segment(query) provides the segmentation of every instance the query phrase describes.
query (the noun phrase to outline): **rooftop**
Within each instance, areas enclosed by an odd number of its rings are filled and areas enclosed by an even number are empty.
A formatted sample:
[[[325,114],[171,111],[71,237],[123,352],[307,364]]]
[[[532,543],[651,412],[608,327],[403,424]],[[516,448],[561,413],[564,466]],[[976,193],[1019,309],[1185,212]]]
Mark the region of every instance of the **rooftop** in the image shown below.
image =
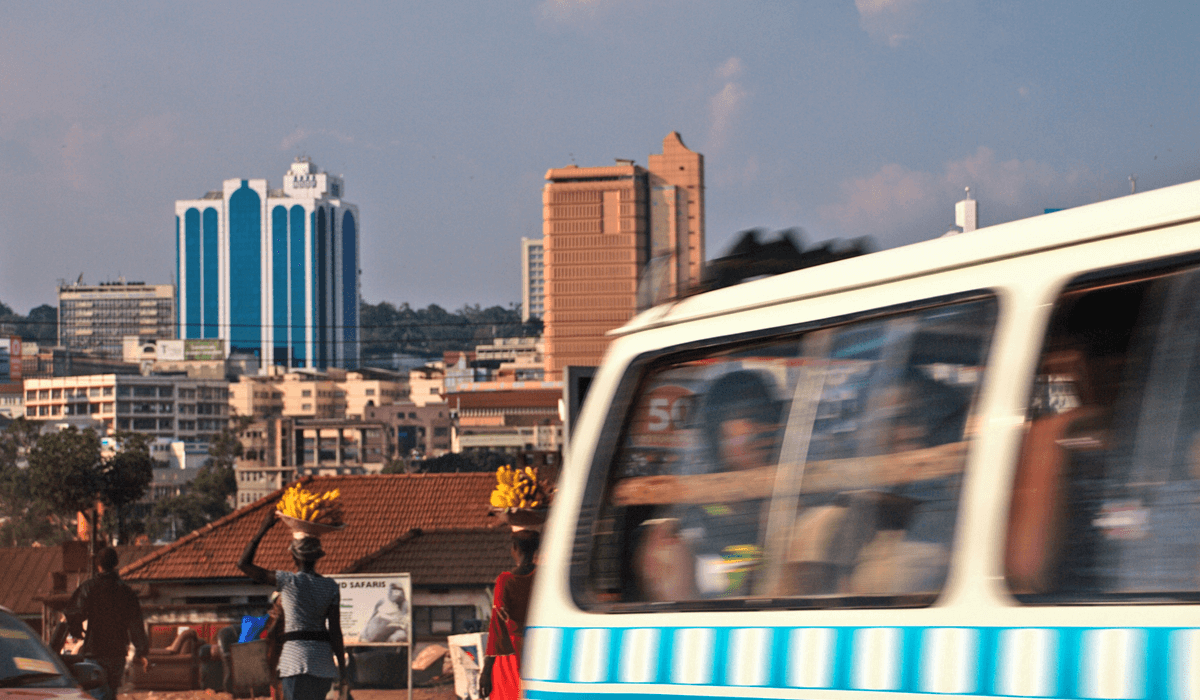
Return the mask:
[[[503,524],[488,512],[488,499],[495,482],[494,473],[469,473],[318,476],[304,478],[300,483],[314,493],[338,489],[347,521],[345,528],[322,537],[326,556],[317,563],[317,571],[327,574],[345,572],[363,559],[378,552],[415,529],[432,534],[439,531],[503,529]],[[244,548],[258,528],[268,507],[272,510],[282,491],[277,491],[218,520],[123,568],[120,575],[130,581],[227,579],[245,577],[235,565]],[[255,560],[258,565],[274,570],[291,570],[294,566],[286,549],[292,534],[283,524],[276,524],[263,540]]]

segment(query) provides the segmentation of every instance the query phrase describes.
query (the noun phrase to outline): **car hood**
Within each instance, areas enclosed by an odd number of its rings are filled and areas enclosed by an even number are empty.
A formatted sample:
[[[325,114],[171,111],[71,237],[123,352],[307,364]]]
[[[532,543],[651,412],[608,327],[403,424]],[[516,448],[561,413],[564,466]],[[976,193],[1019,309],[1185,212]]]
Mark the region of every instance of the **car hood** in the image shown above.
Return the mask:
[[[50,688],[24,687],[22,688],[0,688],[0,700],[95,700],[90,694],[78,688]]]

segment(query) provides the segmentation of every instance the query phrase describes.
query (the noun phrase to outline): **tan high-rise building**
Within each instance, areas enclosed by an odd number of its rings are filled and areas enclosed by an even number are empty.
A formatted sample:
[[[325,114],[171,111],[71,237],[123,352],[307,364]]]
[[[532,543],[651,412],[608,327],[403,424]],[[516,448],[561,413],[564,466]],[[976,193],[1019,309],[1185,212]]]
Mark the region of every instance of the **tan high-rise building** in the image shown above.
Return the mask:
[[[543,195],[544,216],[546,380],[559,380],[566,365],[598,365],[609,342],[605,334],[629,320],[638,310],[683,292],[700,280],[704,257],[704,179],[703,156],[686,148],[677,132],[664,137],[663,153],[649,156],[646,169],[619,158],[615,166],[582,168],[573,166],[548,170]]]

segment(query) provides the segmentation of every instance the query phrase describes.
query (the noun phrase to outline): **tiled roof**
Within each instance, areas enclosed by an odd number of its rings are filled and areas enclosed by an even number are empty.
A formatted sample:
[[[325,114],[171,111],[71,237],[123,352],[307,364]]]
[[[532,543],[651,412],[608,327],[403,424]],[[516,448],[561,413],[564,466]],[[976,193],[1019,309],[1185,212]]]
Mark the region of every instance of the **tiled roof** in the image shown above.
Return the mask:
[[[413,585],[430,587],[451,586],[490,586],[501,572],[512,569],[514,565],[511,554],[512,534],[509,528],[410,532],[378,551],[353,564],[346,573],[380,573],[411,572]]]
[[[318,573],[342,573],[357,561],[380,550],[415,527],[423,531],[487,529],[503,527],[498,519],[489,515],[488,498],[496,480],[493,473],[452,473],[444,474],[313,476],[301,481],[309,491],[320,492],[339,489],[347,526],[322,538],[326,556],[317,562]],[[188,535],[121,570],[121,576],[130,581],[220,579],[245,577],[235,565],[248,541],[259,528],[267,508],[273,508],[281,493],[277,491]],[[261,543],[254,563],[268,569],[292,570],[293,564],[286,548],[292,535],[286,526],[278,522]]]
[[[0,570],[0,604],[20,615],[40,614],[41,606],[33,597],[51,592],[52,586],[52,572],[61,570],[62,559],[60,547],[15,547],[0,549],[0,558],[5,564]]]
[[[38,598],[53,595],[53,573],[64,571],[63,546],[48,547],[26,547],[0,548],[0,561],[5,563],[0,569],[0,604],[21,615],[41,614],[41,603]],[[121,546],[116,548],[120,563],[129,563],[154,551],[158,546]],[[86,571],[71,572],[64,582],[67,587],[64,594],[73,592],[78,583],[87,576]],[[80,565],[86,569],[86,551]],[[85,543],[68,543],[82,547]]]

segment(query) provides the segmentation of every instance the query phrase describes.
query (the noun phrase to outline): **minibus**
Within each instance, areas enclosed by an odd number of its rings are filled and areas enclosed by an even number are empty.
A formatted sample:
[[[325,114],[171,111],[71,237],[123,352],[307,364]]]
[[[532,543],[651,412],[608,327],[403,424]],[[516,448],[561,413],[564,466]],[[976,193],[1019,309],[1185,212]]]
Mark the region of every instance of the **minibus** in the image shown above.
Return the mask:
[[[525,696],[532,699],[712,697],[833,699],[891,694],[1149,700],[1200,700],[1200,186],[1196,181],[745,282],[652,307],[616,331],[575,425],[544,534],[521,671]]]

